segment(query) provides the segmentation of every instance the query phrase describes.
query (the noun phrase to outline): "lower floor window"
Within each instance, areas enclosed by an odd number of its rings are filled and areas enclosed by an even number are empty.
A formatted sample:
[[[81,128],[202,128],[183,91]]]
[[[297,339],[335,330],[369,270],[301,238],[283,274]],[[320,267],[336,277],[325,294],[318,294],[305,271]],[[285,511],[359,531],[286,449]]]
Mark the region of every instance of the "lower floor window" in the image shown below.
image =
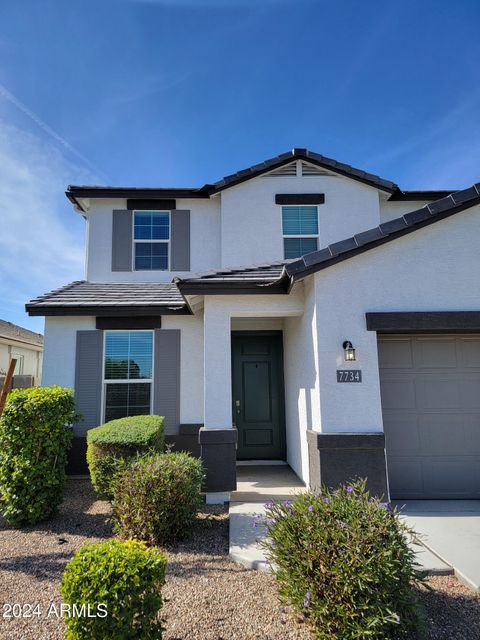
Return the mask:
[[[119,418],[137,415],[148,415],[151,411],[151,383],[107,383],[105,386],[105,422]]]
[[[153,331],[105,331],[104,361],[104,422],[124,417],[150,414],[152,402],[153,358]]]

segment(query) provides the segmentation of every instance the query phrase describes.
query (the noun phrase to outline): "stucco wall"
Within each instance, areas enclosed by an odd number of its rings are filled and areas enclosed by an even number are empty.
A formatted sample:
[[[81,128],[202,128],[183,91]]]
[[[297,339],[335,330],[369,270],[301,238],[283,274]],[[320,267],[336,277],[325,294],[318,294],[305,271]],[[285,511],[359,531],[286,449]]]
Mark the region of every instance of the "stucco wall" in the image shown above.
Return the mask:
[[[480,282],[478,266],[478,238],[480,234],[480,207],[475,207],[319,272],[315,276],[315,294],[318,301],[317,327],[318,341],[318,368],[321,392],[320,399],[321,418],[319,427],[323,432],[382,431],[382,417],[380,396],[376,333],[366,330],[365,313],[369,311],[433,311],[478,310],[480,298]],[[363,383],[341,384],[336,382],[336,368],[362,369]],[[342,345],[345,339],[351,340],[356,349],[357,361],[353,363],[344,363]]]
[[[58,385],[73,388],[75,381],[76,335],[78,330],[90,330],[95,329],[95,317],[45,317],[44,345],[45,349],[42,379],[41,384],[45,386]]]
[[[381,202],[380,209],[380,219],[382,223],[402,216],[406,213],[416,210],[427,204],[427,201],[413,201],[401,202],[403,201],[395,202],[397,201],[390,202]]]
[[[290,465],[300,478],[308,483],[308,450],[306,436],[307,429],[318,429],[320,420],[320,396],[316,371],[317,362],[315,289],[313,278],[305,280],[305,310],[303,315],[295,317],[289,317],[284,320],[284,364],[285,386],[285,404],[287,447],[287,459]]]
[[[222,266],[231,266],[283,259],[283,242],[281,206],[275,204],[275,193],[325,193],[325,203],[318,206],[319,222],[320,248],[327,245],[379,224],[380,217],[378,191],[361,183],[346,178],[329,176],[299,177],[258,177],[226,190],[222,192],[222,241],[221,254]]]
[[[10,360],[10,357],[23,356],[23,368],[22,375],[34,375],[35,384],[39,384],[42,367],[42,351],[31,349],[26,345],[5,339],[0,339],[0,375],[7,372]]]
[[[185,275],[185,272],[153,271],[111,272],[112,213],[113,209],[126,209],[126,200],[97,200],[88,211],[86,277],[90,281],[103,282],[107,281],[118,282],[170,282],[175,275]],[[177,209],[190,209],[191,239],[191,272],[200,272],[220,267],[220,198],[209,200],[203,200],[177,199]]]
[[[195,317],[163,316],[162,327],[166,329],[181,329],[180,416],[181,423],[203,423],[203,318],[201,314]],[[43,386],[57,385],[74,388],[75,379],[76,337],[77,330],[90,330],[95,329],[95,317],[47,317],[45,328],[45,355],[44,370],[42,381]]]

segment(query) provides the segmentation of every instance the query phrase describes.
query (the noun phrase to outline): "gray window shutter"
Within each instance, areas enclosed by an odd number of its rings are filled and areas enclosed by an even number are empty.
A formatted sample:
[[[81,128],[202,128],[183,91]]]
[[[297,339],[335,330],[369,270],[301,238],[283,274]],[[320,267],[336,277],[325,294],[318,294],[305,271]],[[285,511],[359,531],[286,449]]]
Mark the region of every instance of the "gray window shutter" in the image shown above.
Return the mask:
[[[153,381],[154,393],[154,413],[165,417],[165,433],[171,435],[177,434],[180,420],[180,330],[168,330],[160,329],[155,331],[154,368],[154,377]]]
[[[171,210],[171,271],[190,271],[190,210]]]
[[[112,223],[112,271],[132,271],[132,249],[133,241],[132,230],[133,218],[132,211],[128,210],[113,210]]]
[[[74,426],[74,436],[83,437],[90,428],[98,426],[101,422],[102,359],[103,347],[103,332],[96,330],[77,330],[76,354],[75,387],[76,411],[83,416],[82,420]]]

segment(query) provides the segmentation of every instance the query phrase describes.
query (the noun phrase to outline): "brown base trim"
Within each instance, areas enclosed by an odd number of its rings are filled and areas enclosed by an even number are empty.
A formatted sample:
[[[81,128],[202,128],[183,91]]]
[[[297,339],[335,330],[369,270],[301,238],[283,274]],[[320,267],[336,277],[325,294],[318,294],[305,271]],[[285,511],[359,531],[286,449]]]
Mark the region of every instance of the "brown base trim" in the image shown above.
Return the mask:
[[[121,316],[117,317],[96,317],[96,328],[101,330],[118,329],[150,329],[161,328],[161,316],[156,317],[154,316],[132,316],[124,317]]]
[[[442,332],[461,333],[480,332],[480,311],[461,311],[439,312],[376,312],[366,313],[366,320],[367,330],[382,333],[429,333]]]
[[[201,428],[199,431],[199,442],[201,450],[201,457],[206,470],[206,479],[204,487],[206,492],[228,492],[236,489],[236,452],[237,430],[231,428],[222,430]]]
[[[307,437],[309,461],[310,483],[311,488],[318,488],[322,485],[333,487],[350,482],[357,478],[366,478],[367,486],[372,495],[382,496],[388,499],[388,489],[385,450],[385,438],[383,433],[320,433],[312,431],[307,431]]]

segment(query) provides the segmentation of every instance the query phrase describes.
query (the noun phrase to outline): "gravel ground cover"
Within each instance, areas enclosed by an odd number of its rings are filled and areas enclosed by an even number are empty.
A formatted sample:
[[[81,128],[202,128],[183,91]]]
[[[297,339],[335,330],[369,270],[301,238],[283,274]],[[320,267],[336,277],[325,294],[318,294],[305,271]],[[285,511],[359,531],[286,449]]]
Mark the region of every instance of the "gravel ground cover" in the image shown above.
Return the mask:
[[[310,636],[306,625],[296,621],[279,604],[272,575],[247,570],[228,559],[228,518],[225,508],[207,507],[200,516],[192,538],[184,542],[169,546],[166,551],[169,561],[166,584],[163,590],[165,603],[161,613],[165,628],[164,640],[271,640],[290,639],[307,640]],[[77,549],[87,542],[101,541],[111,535],[109,503],[96,499],[88,480],[68,480],[65,503],[54,520],[21,530],[11,529],[0,523],[0,606],[11,603],[40,605],[40,617],[17,619],[0,618],[0,639],[5,640],[59,640],[64,638],[64,625],[52,609],[47,617],[51,602],[59,608],[60,602],[58,588],[65,565]],[[433,593],[422,589],[422,599],[426,605],[429,621],[429,640],[480,640],[480,597],[450,577],[430,578]]]

